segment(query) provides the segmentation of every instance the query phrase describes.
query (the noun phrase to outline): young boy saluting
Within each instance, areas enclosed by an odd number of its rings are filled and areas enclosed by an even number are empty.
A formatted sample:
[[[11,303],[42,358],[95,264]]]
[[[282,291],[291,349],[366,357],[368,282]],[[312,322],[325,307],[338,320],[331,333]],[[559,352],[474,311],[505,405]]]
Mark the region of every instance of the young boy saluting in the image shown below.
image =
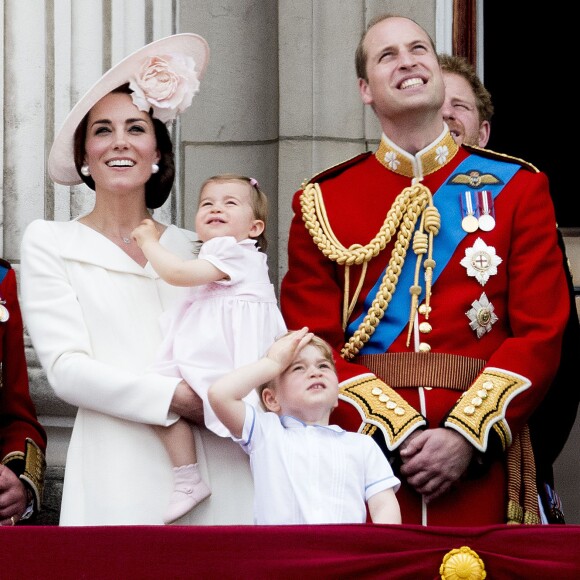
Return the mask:
[[[330,412],[338,405],[338,382],[331,348],[326,342],[304,329],[288,333],[274,343],[262,359],[232,371],[216,381],[209,389],[209,402],[218,417],[250,457],[255,488],[254,497],[254,520],[256,524],[307,524],[364,523],[367,519],[367,505],[373,523],[401,524],[399,505],[395,495],[400,483],[378,445],[369,436],[346,431],[329,423]],[[261,412],[242,400],[254,388],[258,389],[266,413]]]

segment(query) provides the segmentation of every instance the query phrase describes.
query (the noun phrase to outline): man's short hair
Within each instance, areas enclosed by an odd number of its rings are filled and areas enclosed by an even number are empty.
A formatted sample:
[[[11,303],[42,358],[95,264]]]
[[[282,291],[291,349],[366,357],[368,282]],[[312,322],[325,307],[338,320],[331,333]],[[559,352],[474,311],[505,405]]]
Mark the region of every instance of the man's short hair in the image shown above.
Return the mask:
[[[443,72],[455,74],[464,78],[470,85],[474,94],[479,117],[480,124],[484,121],[490,121],[494,112],[491,95],[485,87],[478,76],[475,69],[467,59],[461,56],[456,55],[440,54],[438,58]]]

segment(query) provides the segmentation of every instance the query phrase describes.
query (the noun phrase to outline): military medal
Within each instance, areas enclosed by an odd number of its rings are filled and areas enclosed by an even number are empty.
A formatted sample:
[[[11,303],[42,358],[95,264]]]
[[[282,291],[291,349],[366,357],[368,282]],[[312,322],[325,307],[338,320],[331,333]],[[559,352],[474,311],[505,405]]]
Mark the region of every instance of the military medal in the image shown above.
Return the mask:
[[[9,312],[7,308],[5,307],[6,301],[4,300],[0,300],[0,322],[6,322],[9,318]]]
[[[471,191],[466,191],[460,196],[461,208],[463,217],[461,223],[462,229],[468,233],[473,233],[478,229],[479,225],[478,220],[475,215]]]
[[[491,331],[493,325],[498,319],[497,315],[494,312],[494,307],[488,299],[485,293],[482,293],[479,299],[472,302],[472,308],[464,314],[470,319],[469,325],[471,329],[475,331],[478,339],[482,337],[485,334]]]
[[[502,259],[496,254],[496,249],[492,246],[487,246],[479,236],[473,246],[465,250],[465,256],[459,263],[466,268],[468,276],[475,277],[478,282],[483,286],[489,280],[490,276],[497,274],[497,266],[502,263]]]
[[[490,191],[486,190],[477,191],[478,207],[479,216],[478,221],[479,228],[484,231],[490,231],[494,229],[495,225],[495,221],[493,203],[493,199]]]

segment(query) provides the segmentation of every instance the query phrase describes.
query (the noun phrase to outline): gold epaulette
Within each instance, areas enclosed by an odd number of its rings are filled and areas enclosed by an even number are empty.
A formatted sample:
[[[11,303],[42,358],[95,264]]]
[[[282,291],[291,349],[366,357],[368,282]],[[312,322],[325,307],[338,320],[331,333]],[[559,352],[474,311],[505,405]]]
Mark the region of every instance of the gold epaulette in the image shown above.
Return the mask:
[[[465,148],[473,153],[489,158],[501,160],[516,163],[523,167],[523,168],[535,173],[541,172],[538,168],[532,164],[520,158],[506,154],[501,153],[488,149],[472,145],[462,144]]]
[[[513,442],[510,430],[505,419],[505,414],[508,404],[516,395],[530,387],[531,382],[522,376],[499,369],[488,367],[468,390],[464,392],[445,421],[445,426],[452,428],[459,432],[481,452],[485,452],[490,431],[493,427],[500,440],[504,450]]]
[[[339,398],[353,404],[357,409],[364,423],[379,427],[384,435],[387,446],[390,450],[396,449],[399,445],[411,432],[420,427],[426,425],[426,419],[393,389],[375,376],[369,374],[356,377],[341,384],[339,391]]]
[[[361,154],[359,154],[340,163],[332,166],[316,174],[312,177],[302,182],[301,187],[303,189],[309,184],[319,182],[330,177],[333,177],[348,168],[365,159],[374,153],[368,151]]]

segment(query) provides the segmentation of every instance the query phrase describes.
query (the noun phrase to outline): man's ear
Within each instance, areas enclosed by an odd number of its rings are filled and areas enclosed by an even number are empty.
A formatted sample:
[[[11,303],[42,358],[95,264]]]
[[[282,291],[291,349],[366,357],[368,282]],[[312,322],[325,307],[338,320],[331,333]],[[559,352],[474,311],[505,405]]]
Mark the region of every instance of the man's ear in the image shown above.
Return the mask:
[[[267,387],[262,391],[262,401],[265,405],[266,409],[272,412],[277,413],[279,412],[281,407],[276,398],[275,390]]]
[[[373,101],[371,92],[367,81],[362,78],[358,78],[359,87],[359,91],[362,102],[366,105],[370,105]]]
[[[478,136],[478,143],[479,147],[485,147],[489,141],[491,128],[489,121],[483,121],[480,126]]]

